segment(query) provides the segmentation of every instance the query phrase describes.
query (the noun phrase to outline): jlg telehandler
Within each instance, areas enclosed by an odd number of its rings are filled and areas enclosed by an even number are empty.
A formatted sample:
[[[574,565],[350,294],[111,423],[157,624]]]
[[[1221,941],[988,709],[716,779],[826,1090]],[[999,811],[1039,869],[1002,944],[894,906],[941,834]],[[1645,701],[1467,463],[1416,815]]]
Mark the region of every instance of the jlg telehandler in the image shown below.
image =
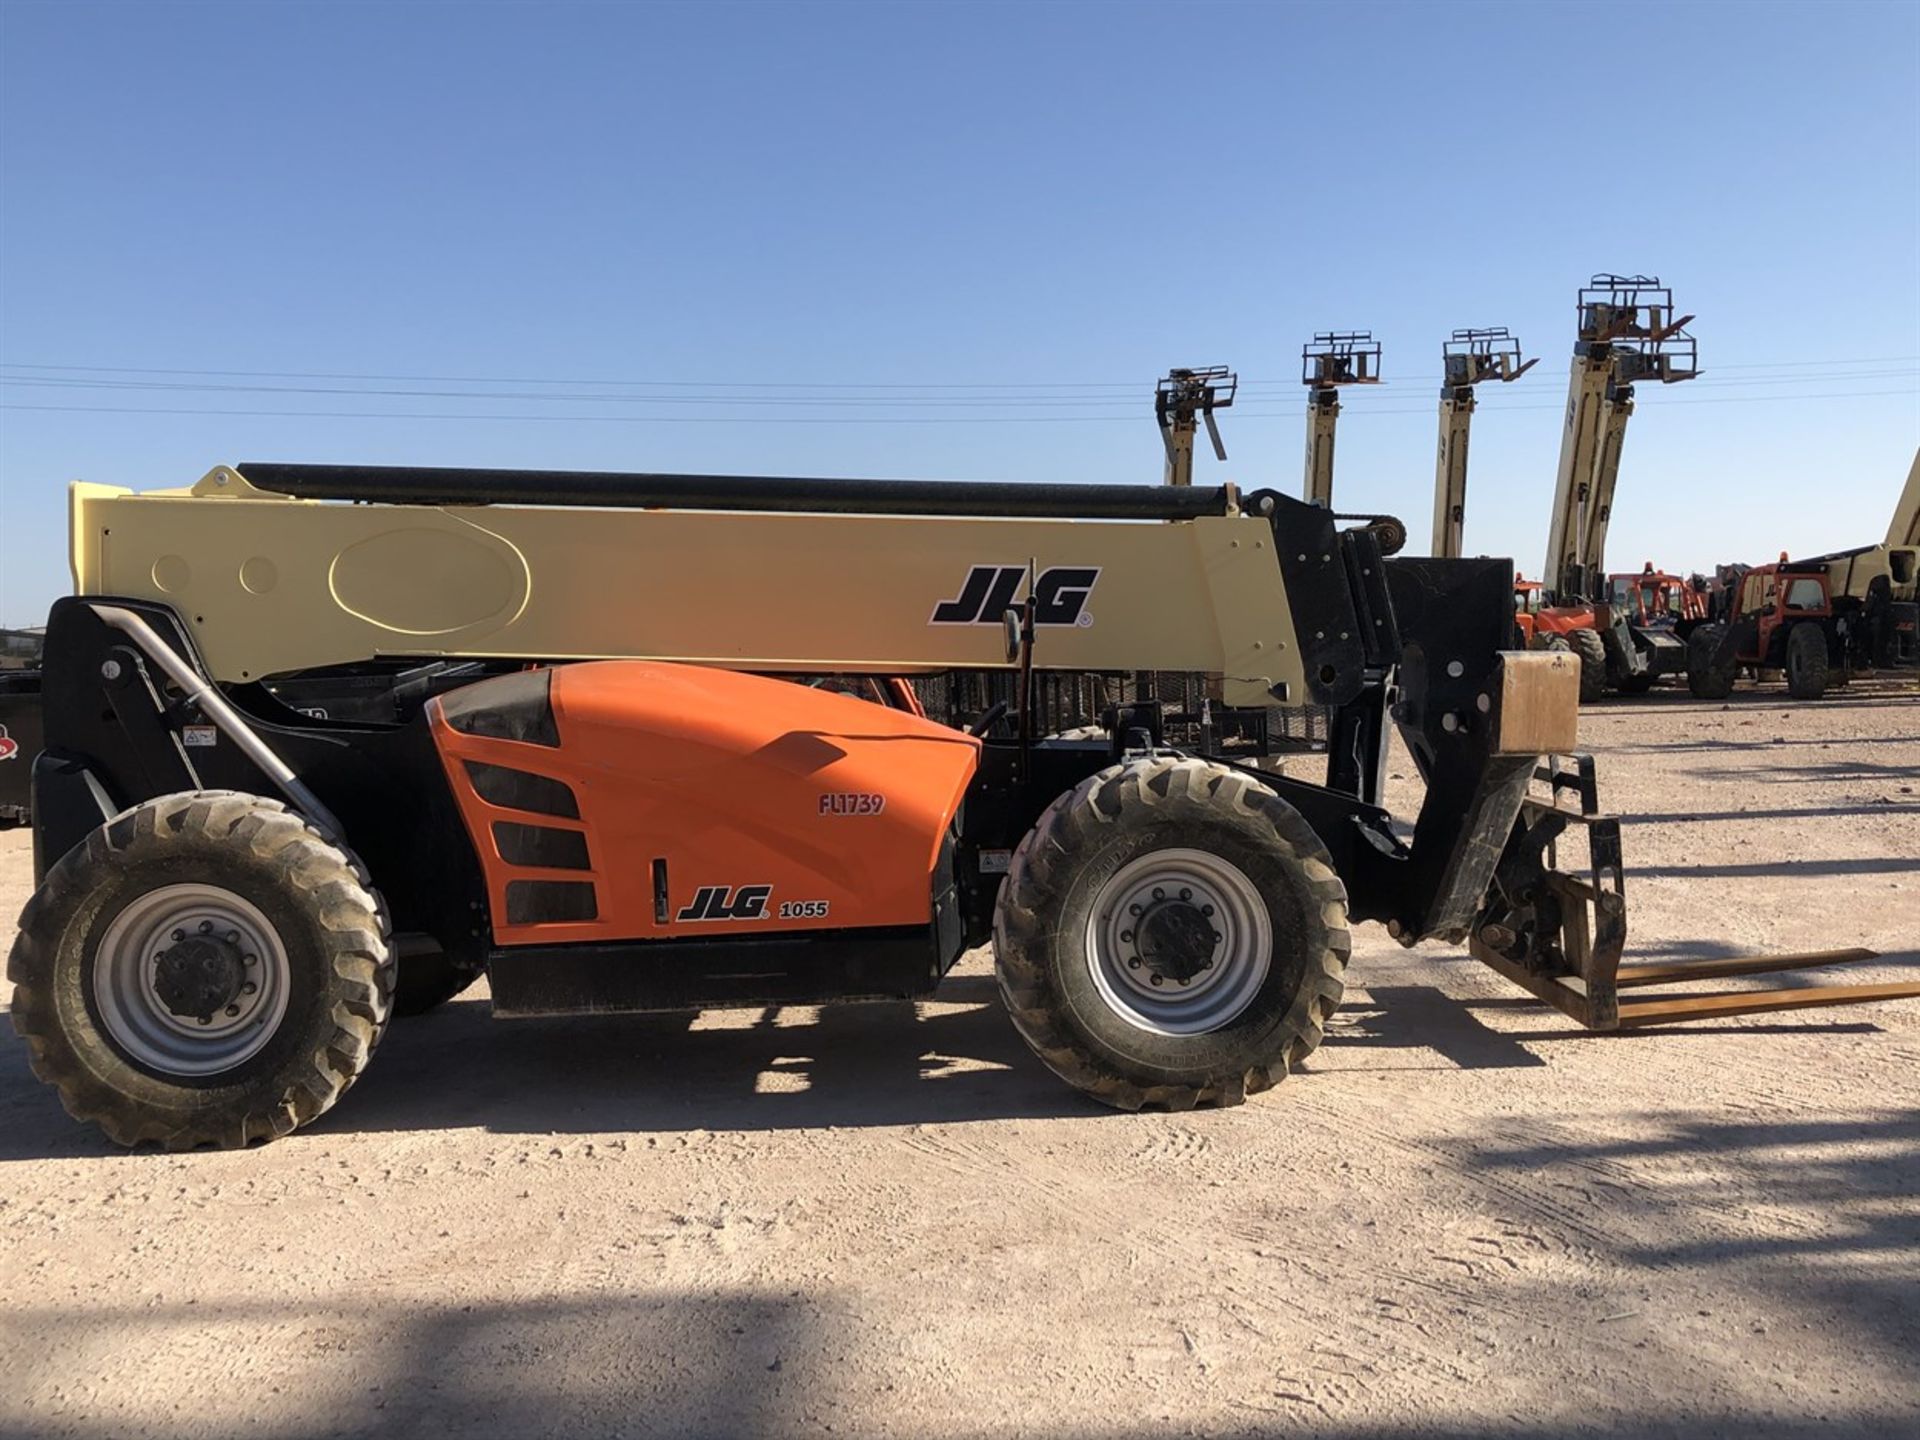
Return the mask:
[[[423,1009],[485,970],[496,1015],[550,1015],[926,995],[967,947],[992,941],[1006,1008],[1040,1059],[1070,1084],[1121,1108],[1232,1103],[1276,1083],[1317,1046],[1340,996],[1352,922],[1381,922],[1405,944],[1444,938],[1595,1029],[1917,994],[1920,986],[1869,986],[1639,998],[1633,986],[1858,958],[1862,953],[1623,966],[1626,902],[1617,822],[1598,813],[1592,765],[1574,751],[1578,677],[1571,656],[1510,652],[1512,571],[1507,560],[1382,558],[1375,532],[1273,491],[345,468],[255,464],[217,468],[190,489],[141,494],[78,483],[70,501],[75,594],[53,607],[45,645],[45,747],[32,772],[36,880],[10,961],[14,1022],[69,1110],[125,1144],[241,1145],[283,1135],[329,1108],[366,1065],[397,1005]],[[1102,741],[1047,740],[1038,695],[1065,676],[1198,674],[1223,710],[1322,704],[1333,712],[1324,785],[1167,744],[1158,704],[1116,707]],[[1005,695],[964,732],[923,716],[905,686],[878,685],[890,706],[781,677],[995,677]],[[1389,725],[1397,725],[1426,784],[1418,816],[1400,828],[1382,807]],[[1555,868],[1556,844],[1582,829],[1590,846],[1582,875]]]
[[[1730,576],[1727,599],[1713,623],[1697,626],[1687,638],[1687,672],[1690,691],[1698,699],[1722,700],[1732,693],[1739,671],[1783,670],[1794,699],[1819,700],[1831,683],[1845,684],[1856,670],[1920,670],[1920,450],[1916,452],[1884,541],[1795,562],[1783,551],[1778,563],[1741,570]]]

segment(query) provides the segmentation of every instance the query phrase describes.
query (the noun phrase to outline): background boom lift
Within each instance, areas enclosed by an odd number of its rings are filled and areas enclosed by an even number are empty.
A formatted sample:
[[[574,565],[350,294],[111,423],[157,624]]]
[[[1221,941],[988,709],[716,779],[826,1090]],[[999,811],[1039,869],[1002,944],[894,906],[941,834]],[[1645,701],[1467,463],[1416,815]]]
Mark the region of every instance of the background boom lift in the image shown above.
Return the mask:
[[[1696,341],[1683,330],[1694,316],[1675,317],[1670,290],[1653,277],[1600,274],[1578,294],[1579,329],[1575,345],[1544,574],[1550,602],[1563,605],[1590,602],[1604,593],[1604,552],[1627,422],[1633,411],[1635,383],[1651,379],[1667,385],[1696,377]]]
[[[1237,388],[1237,375],[1222,365],[1197,369],[1175,367],[1156,385],[1155,412],[1166,453],[1165,484],[1172,486],[1191,486],[1193,451],[1197,421],[1204,421],[1217,459],[1224,462],[1228,458],[1213,412],[1232,405]]]
[[[1698,375],[1696,343],[1684,328],[1694,317],[1676,315],[1670,291],[1656,277],[1597,274],[1577,294],[1578,323],[1543,578],[1539,624],[1562,635],[1582,661],[1582,698],[1595,698],[1606,684],[1643,691],[1657,675],[1685,670],[1685,646],[1672,635],[1636,629],[1611,613],[1604,555],[1627,423],[1634,408],[1634,386],[1640,382],[1678,383]]]
[[[1302,351],[1302,383],[1309,388],[1308,415],[1305,460],[1305,499],[1328,510],[1333,506],[1333,480],[1337,421],[1340,411],[1339,388],[1347,385],[1379,383],[1381,347],[1368,330],[1347,332],[1318,332]]]
[[[1885,543],[1889,547],[1920,547],[1920,448],[1917,449],[1899,500],[1890,521]]]
[[[1462,553],[1471,418],[1476,407],[1475,386],[1485,380],[1511,382],[1536,364],[1538,359],[1522,361],[1520,344],[1504,326],[1480,329],[1456,329],[1443,347],[1443,382],[1440,393],[1439,430],[1431,553],[1440,558],[1459,558]]]

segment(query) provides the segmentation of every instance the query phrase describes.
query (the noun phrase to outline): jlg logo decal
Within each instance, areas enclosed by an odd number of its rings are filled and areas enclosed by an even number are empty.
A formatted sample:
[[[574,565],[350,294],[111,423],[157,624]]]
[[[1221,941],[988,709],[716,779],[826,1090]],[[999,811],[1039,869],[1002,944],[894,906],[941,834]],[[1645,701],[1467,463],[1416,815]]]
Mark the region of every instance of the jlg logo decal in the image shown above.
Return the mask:
[[[957,597],[936,604],[929,623],[944,625],[1000,624],[1006,611],[1013,608],[1029,572],[1025,565],[976,565],[971,567]],[[1094,621],[1086,606],[1101,570],[1097,567],[1056,566],[1039,572],[1033,587],[1036,626],[1090,626]]]
[[[682,922],[701,921],[754,920],[767,919],[767,903],[773,887],[769,885],[738,886],[701,886],[691,903],[677,913],[676,919]]]

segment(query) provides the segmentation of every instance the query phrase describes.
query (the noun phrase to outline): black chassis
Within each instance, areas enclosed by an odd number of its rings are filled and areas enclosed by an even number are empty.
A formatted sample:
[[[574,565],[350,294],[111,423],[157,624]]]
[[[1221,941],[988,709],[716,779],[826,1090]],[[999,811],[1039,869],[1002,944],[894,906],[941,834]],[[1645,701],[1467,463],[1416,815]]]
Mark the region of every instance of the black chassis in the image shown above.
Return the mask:
[[[989,937],[1001,854],[1013,849],[1050,803],[1099,768],[1157,746],[1149,716],[1118,717],[1112,743],[989,740],[936,879],[932,922],[904,932],[814,931],[745,941],[642,941],[618,946],[494,947],[481,873],[423,719],[425,698],[509,667],[419,661],[370,686],[366,670],[222,687],[225,698],[336,818],[388,904],[395,931],[426,935],[451,956],[489,964],[498,1012],[541,1014],[927,994],[965,947]],[[1407,945],[1427,936],[1461,941],[1491,902],[1507,922],[1540,887],[1542,842],[1529,842],[1521,806],[1538,759],[1493,755],[1487,697],[1511,629],[1512,566],[1505,560],[1384,559],[1370,530],[1338,530],[1328,512],[1270,493],[1249,498],[1272,521],[1307,666],[1309,695],[1273,698],[1332,707],[1326,784],[1250,769],[1245,771],[1296,808],[1327,846],[1357,920],[1381,921]],[[278,787],[234,743],[204,743],[210,721],[96,606],[118,606],[145,619],[166,645],[204,676],[189,627],[170,607],[142,600],[71,597],[56,603],[48,621],[44,676],[46,743],[32,770],[36,878],[107,818],[154,797],[194,789],[230,789],[275,797]],[[1390,727],[1398,726],[1426,788],[1409,836],[1383,808]],[[1503,923],[1499,935],[1554,930],[1549,915],[1536,924]]]
[[[1624,608],[1608,605],[1600,609],[1604,617],[1600,630],[1607,653],[1610,683],[1616,686],[1635,677],[1644,677],[1647,682],[1669,675],[1685,676],[1687,665],[1687,639],[1697,621],[1674,621],[1645,626],[1635,623]]]

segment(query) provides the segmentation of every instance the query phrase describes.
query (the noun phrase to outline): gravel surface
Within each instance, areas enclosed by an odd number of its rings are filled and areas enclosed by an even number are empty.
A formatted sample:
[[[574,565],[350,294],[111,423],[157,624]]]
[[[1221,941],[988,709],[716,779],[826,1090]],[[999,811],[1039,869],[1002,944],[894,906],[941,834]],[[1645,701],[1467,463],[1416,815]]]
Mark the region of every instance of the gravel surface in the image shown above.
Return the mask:
[[[491,1021],[482,997],[394,1027],[362,1084],[314,1128],[257,1152],[123,1155],[65,1117],[9,1033],[0,1045],[0,1435],[1038,1435],[1901,1435],[1920,1432],[1920,1001],[1595,1038],[1440,946],[1406,953],[1366,926],[1329,1044],[1283,1088],[1232,1111],[1126,1116],[1085,1104],[1030,1060],[997,1006],[986,956],[969,956],[935,1003],[563,1023]],[[1920,979],[1920,702],[1910,688],[1859,686],[1820,705],[1789,705],[1780,689],[1704,706],[1672,693],[1598,707],[1583,722],[1608,806],[1626,816],[1632,951],[1670,958],[1867,944],[1886,953],[1858,979]],[[13,915],[30,885],[28,843],[0,835],[0,914]]]

